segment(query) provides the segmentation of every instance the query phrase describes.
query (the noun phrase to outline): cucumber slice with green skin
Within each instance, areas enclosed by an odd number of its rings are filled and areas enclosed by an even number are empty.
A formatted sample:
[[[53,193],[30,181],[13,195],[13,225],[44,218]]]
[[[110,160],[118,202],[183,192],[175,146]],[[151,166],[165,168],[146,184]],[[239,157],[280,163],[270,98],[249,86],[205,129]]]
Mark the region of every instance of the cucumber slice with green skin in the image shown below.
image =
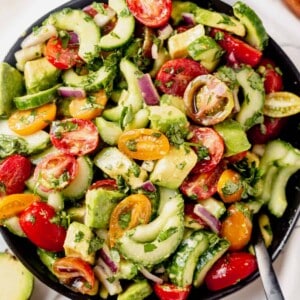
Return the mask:
[[[78,54],[86,63],[90,63],[99,53],[100,30],[93,18],[89,16],[83,11],[69,8],[64,9],[59,11],[52,14],[44,21],[44,25],[48,24],[52,24],[58,29],[69,31],[74,31],[78,35],[79,39],[79,47]]]
[[[205,277],[207,273],[213,265],[228,249],[230,245],[228,241],[224,239],[214,238],[214,242],[200,255],[195,269],[193,281],[193,285],[196,287],[200,287],[204,282]]]
[[[4,220],[3,222],[3,226],[7,228],[9,231],[18,236],[22,237],[26,237],[26,236],[19,223],[19,217],[15,216]]]
[[[260,75],[253,70],[253,69],[249,67],[245,67],[237,71],[237,80],[243,90],[244,98],[240,111],[237,113],[236,120],[242,124],[246,130],[247,130],[256,124],[259,124],[263,122],[263,110],[265,99],[265,95],[263,81]]]
[[[0,288],[2,299],[9,299],[20,300],[29,299],[33,291],[34,279],[33,275],[27,270],[17,258],[8,252],[3,252],[5,253],[0,253],[0,278],[1,276],[0,284]]]
[[[109,145],[113,146],[117,145],[119,136],[121,135],[123,131],[119,125],[115,122],[105,120],[103,117],[96,117],[95,121],[97,128],[102,140]]]
[[[37,253],[40,259],[44,265],[48,268],[50,272],[54,274],[53,269],[53,267],[52,267],[54,263],[59,257],[56,252],[51,252],[44,250],[40,248],[37,248]]]
[[[190,236],[183,240],[178,249],[173,257],[168,271],[171,282],[176,285],[182,287],[192,284],[194,271],[199,257],[208,247],[209,245],[208,239],[204,231],[199,230],[192,233]]]
[[[152,288],[148,281],[146,280],[140,280],[131,284],[125,291],[118,295],[117,300],[142,300],[146,298],[152,294]]]
[[[50,102],[56,99],[57,95],[57,90],[61,85],[62,84],[58,84],[53,87],[49,89],[35,93],[36,94],[28,94],[24,96],[16,97],[13,100],[17,109],[22,110],[32,109],[41,106]]]
[[[99,45],[101,49],[108,51],[121,47],[128,42],[131,38],[134,32],[135,26],[135,22],[134,18],[127,7],[126,1],[122,0],[109,0],[108,4],[111,8],[115,10],[117,14],[117,22],[115,26],[111,32],[101,37]]]
[[[246,29],[246,33],[245,40],[251,45],[259,50],[263,50],[267,46],[269,37],[265,29],[261,20],[257,14],[247,5],[241,1],[237,1],[233,6],[233,13],[235,17],[239,19],[240,22],[244,25]]]

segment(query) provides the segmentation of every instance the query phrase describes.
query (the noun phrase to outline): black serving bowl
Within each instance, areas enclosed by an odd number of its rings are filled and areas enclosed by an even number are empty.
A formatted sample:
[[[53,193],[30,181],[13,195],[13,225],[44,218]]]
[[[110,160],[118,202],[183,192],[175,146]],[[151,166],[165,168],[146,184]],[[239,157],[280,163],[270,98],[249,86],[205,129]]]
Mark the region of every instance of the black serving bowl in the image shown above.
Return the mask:
[[[9,247],[25,266],[41,281],[46,285],[61,294],[71,299],[78,300],[99,299],[98,296],[92,297],[76,293],[59,283],[57,279],[53,276],[40,260],[36,252],[36,247],[25,238],[21,238],[9,232],[6,228],[0,227],[0,231]],[[295,225],[300,214],[300,171],[291,177],[287,185],[286,193],[288,200],[288,206],[282,218],[278,219],[271,217],[272,226],[274,233],[274,238],[269,250],[272,260],[275,260],[285,245]],[[265,51],[265,56],[273,59],[280,68],[283,74],[284,82],[284,90],[292,92],[300,96],[300,74],[293,63],[272,38],[270,38],[268,46]],[[249,277],[235,285],[218,292],[211,292],[204,287],[197,289],[193,289],[189,299],[219,299],[235,292],[246,286],[260,275],[257,271]],[[290,117],[287,125],[280,138],[289,142],[295,147],[300,148],[300,114]],[[31,32],[32,27],[39,25],[49,14],[65,7],[77,8],[81,8],[91,3],[93,0],[75,0],[67,3],[55,9],[39,19],[29,27],[27,33]],[[208,1],[193,1],[206,8],[209,7],[217,11],[229,14],[232,14],[232,9],[229,5],[217,0],[212,0]],[[15,61],[14,54],[20,47],[23,37],[21,37],[14,44],[4,60],[10,64],[15,65]],[[149,299],[157,299],[153,294]]]

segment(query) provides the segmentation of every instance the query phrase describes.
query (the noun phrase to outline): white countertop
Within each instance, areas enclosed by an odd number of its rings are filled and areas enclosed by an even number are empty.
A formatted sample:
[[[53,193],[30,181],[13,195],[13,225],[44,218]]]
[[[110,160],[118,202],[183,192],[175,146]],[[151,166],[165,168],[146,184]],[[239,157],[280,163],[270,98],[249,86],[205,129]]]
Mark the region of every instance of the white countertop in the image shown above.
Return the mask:
[[[244,0],[244,2],[249,4],[257,13],[261,18],[269,34],[284,50],[289,56],[300,71],[300,21],[283,5],[281,0],[265,0],[261,1],[253,0]],[[0,0],[0,29],[0,60],[3,60],[6,54],[17,38],[37,19],[42,16],[50,10],[66,2],[61,0],[42,1],[38,0]],[[300,240],[300,223],[299,221],[288,242],[274,264],[274,267],[277,274],[285,296],[286,300],[292,300],[299,299],[300,270],[299,266]],[[236,293],[223,299],[225,300],[238,300],[242,299],[247,300],[261,300],[265,299],[261,281],[262,280],[258,279],[247,287]],[[36,279],[35,288],[31,300],[66,300],[66,298],[57,294]],[[0,236],[0,252],[7,248],[6,244]],[[237,0],[225,0],[225,2],[232,4]]]

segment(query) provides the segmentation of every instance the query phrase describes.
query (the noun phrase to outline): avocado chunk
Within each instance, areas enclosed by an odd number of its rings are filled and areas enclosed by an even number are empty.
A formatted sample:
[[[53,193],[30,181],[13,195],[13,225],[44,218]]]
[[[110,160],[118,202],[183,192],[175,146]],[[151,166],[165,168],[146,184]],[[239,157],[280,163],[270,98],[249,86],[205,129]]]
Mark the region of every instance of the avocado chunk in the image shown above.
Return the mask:
[[[140,280],[131,284],[125,291],[118,295],[117,300],[142,300],[151,295],[152,291],[152,290],[151,286],[147,280]]]
[[[86,207],[85,223],[88,227],[97,228],[108,228],[111,213],[117,204],[121,199],[125,197],[125,195],[117,190],[110,190],[103,188],[99,188],[97,189],[91,189],[87,191],[85,199]]]
[[[13,98],[17,96],[21,96],[24,90],[24,81],[23,77],[19,71],[5,62],[1,62],[0,65],[0,116],[9,115],[13,108]]]
[[[2,252],[0,255],[0,276],[1,278],[0,283],[0,287],[1,295],[5,296],[3,299],[9,299],[20,300],[29,299],[32,293],[34,284],[34,279],[33,275],[29,272],[17,258],[11,254],[7,252]]]
[[[195,3],[188,1],[173,1],[172,4],[171,18],[173,22],[174,25],[178,25],[182,19],[182,13],[193,13],[198,7]]]
[[[24,70],[25,85],[28,94],[33,94],[50,88],[57,84],[59,76],[61,71],[54,66],[48,61],[46,57],[43,57],[38,59],[29,61],[25,63]]]

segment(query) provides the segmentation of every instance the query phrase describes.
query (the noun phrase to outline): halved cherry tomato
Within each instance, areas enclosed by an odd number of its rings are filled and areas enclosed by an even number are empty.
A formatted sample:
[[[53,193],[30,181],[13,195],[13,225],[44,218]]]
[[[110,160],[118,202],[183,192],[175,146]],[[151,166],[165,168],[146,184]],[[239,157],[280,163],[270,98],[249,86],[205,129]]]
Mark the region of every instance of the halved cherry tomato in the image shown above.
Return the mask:
[[[28,207],[20,214],[19,222],[22,229],[26,235],[29,240],[38,247],[48,251],[57,252],[62,251],[64,242],[66,235],[66,229],[62,226],[53,222],[53,218],[57,215],[55,209],[51,206],[44,202],[40,201],[41,202],[34,202]]]
[[[18,110],[11,115],[8,120],[8,124],[11,130],[21,135],[29,135],[43,129],[49,125],[51,121],[55,120],[56,112],[56,107],[55,103],[49,103],[42,106],[33,109],[27,110]]]
[[[229,207],[227,211],[228,213],[227,217],[223,220],[220,234],[230,242],[229,250],[234,251],[242,250],[249,242],[251,238],[253,224],[252,226],[251,212],[247,205],[239,202],[233,204]]]
[[[82,61],[78,54],[79,45],[75,44],[70,45],[70,44],[64,46],[61,39],[57,37],[54,37],[50,38],[46,45],[45,51],[45,55],[48,61],[56,67],[56,68],[61,69],[68,69],[72,67],[78,63],[81,63]]]
[[[241,200],[243,192],[243,186],[241,176],[238,172],[231,169],[227,169],[225,170],[224,170],[219,179],[217,185],[217,191],[223,202],[227,203],[231,203],[236,202]]]
[[[159,90],[164,93],[178,96],[182,97],[187,86],[191,80],[200,75],[208,74],[208,71],[200,63],[188,58],[179,58],[177,59],[169,60],[161,67],[156,76],[156,84]]]
[[[258,72],[263,76],[264,82],[264,87],[266,94],[273,92],[281,91],[283,88],[283,82],[281,74],[279,73],[277,68],[275,64],[272,59],[266,58],[262,58],[262,59],[259,64],[258,68]]]
[[[212,196],[217,190],[217,183],[221,174],[223,171],[224,167],[222,163],[219,163],[215,168],[210,171],[205,173],[195,174],[190,174],[184,181],[180,187],[181,192],[185,195],[190,198],[198,201],[206,199]]]
[[[103,179],[95,182],[91,185],[89,189],[95,189],[102,188],[108,190],[117,190],[118,188],[118,187],[117,183],[115,179]]]
[[[140,224],[144,224],[149,222],[151,215],[151,201],[145,195],[141,194],[132,194],[127,197],[117,204],[112,213],[110,218],[109,229],[109,238],[110,246],[113,247],[119,238],[123,235],[125,231],[134,227]]]
[[[53,271],[54,273],[61,283],[65,284],[73,290],[82,294],[93,295],[97,294],[98,288],[98,282],[95,277],[92,267],[87,262],[82,259],[78,257],[64,257],[56,260],[53,264]]]
[[[129,157],[134,159],[143,160],[156,160],[161,158],[167,154],[169,150],[170,146],[168,139],[164,134],[157,130],[150,129],[146,128],[140,128],[126,131],[119,136],[118,143],[118,148],[125,154]]]
[[[0,199],[0,220],[3,219],[18,215],[20,213],[35,201],[39,201],[41,200],[39,196],[32,194],[11,194]]]
[[[30,177],[31,173],[31,163],[29,159],[23,156],[18,154],[14,154],[6,158],[1,162],[0,167],[0,197],[6,195],[14,194],[23,192],[25,187],[25,181]]]
[[[50,138],[53,145],[61,151],[68,154],[79,155],[79,156],[87,154],[95,150],[97,146],[99,141],[99,137],[98,133],[97,128],[92,121],[88,120],[84,120],[75,118],[71,118],[53,122],[50,131]]]
[[[247,64],[253,67],[259,63],[262,56],[262,52],[251,46],[250,45],[226,32],[219,29],[214,28],[210,31],[210,35],[215,38],[218,43],[226,52],[227,56],[234,56],[235,60],[239,63]]]
[[[284,127],[287,123],[288,118],[272,118],[264,115],[264,119],[263,124],[259,124],[255,125],[248,130],[247,132],[247,136],[251,144],[264,144],[268,142],[270,140],[277,138]]]
[[[85,98],[78,98],[72,99],[69,106],[69,110],[70,114],[72,117],[86,120],[91,120],[95,118],[101,114],[106,104],[108,99],[105,90],[101,90],[96,93],[92,94]]]
[[[189,142],[192,143],[192,147],[196,153],[198,157],[198,161],[195,166],[190,173],[196,174],[208,172],[216,167],[216,166],[221,160],[225,149],[224,142],[222,138],[214,129],[208,127],[204,127],[190,126],[192,136]],[[194,147],[193,144],[198,144]]]
[[[55,153],[47,156],[38,163],[35,169],[34,174],[34,178],[36,181],[39,188],[44,191],[58,191],[63,189],[69,185],[75,177],[77,173],[78,169],[78,164],[75,156],[69,154],[59,153]]]
[[[144,1],[138,0],[126,0],[128,8],[136,19],[146,26],[156,28],[164,26],[168,21],[170,17],[172,8],[172,0],[142,0]]]
[[[257,270],[257,264],[255,256],[247,252],[232,252],[227,254],[218,260],[208,272],[205,278],[205,283],[209,290],[216,291],[229,287],[236,284],[250,275]]]
[[[191,290],[191,286],[180,287],[170,283],[165,283],[161,284],[155,283],[153,286],[154,291],[160,300],[185,300],[187,299],[189,295]]]

